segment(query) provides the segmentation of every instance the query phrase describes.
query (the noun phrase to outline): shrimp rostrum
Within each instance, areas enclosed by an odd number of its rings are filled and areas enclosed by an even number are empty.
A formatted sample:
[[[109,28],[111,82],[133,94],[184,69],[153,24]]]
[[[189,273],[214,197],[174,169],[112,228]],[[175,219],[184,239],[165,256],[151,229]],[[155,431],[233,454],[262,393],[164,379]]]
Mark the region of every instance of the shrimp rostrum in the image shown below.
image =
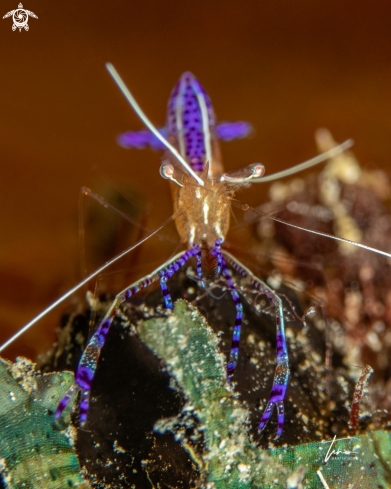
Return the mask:
[[[80,392],[80,425],[87,423],[91,389],[99,358],[114,318],[121,304],[139,291],[159,280],[165,307],[171,310],[173,306],[168,286],[169,280],[190,258],[194,259],[200,287],[206,287],[202,269],[203,256],[210,254],[214,257],[217,273],[225,282],[236,308],[236,316],[233,329],[232,343],[227,364],[228,381],[233,377],[238,359],[243,310],[240,294],[230,269],[234,270],[248,281],[250,285],[270,300],[275,309],[276,333],[276,367],[270,397],[259,424],[260,431],[264,428],[276,407],[278,422],[276,437],[282,434],[284,422],[284,400],[289,380],[289,361],[284,326],[284,313],[281,299],[269,286],[255,275],[223,247],[230,223],[230,209],[235,192],[243,185],[276,179],[307,168],[327,159],[350,147],[352,143],[348,141],[337,147],[289,170],[265,177],[263,164],[256,163],[231,173],[224,173],[219,152],[219,139],[229,140],[245,136],[249,130],[247,123],[227,123],[217,124],[209,96],[196,78],[189,72],[184,73],[172,91],[168,103],[166,126],[158,131],[142,111],[112,65],[108,63],[107,68],[126,98],[149,130],[123,134],[119,142],[126,147],[144,147],[165,148],[165,155],[160,170],[161,176],[171,181],[176,226],[182,242],[187,244],[187,250],[179,253],[145,277],[127,287],[117,295],[97,329],[90,339],[78,365],[74,384],[61,400],[55,414],[57,420],[76,393]],[[81,283],[53,304],[55,305],[90,279],[91,275]],[[41,317],[42,313],[21,331]]]

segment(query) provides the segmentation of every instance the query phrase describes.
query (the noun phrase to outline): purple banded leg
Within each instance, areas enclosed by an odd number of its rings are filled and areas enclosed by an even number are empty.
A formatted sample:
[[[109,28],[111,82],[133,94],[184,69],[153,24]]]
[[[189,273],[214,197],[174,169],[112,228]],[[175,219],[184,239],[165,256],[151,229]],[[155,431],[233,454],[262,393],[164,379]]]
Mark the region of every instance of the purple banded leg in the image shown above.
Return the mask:
[[[63,397],[58,405],[58,406],[55,413],[55,419],[58,420],[60,416],[69,403],[71,399],[75,396],[77,389],[77,388],[76,384],[73,384],[68,390],[64,397]]]
[[[217,260],[217,271],[216,269],[217,274],[220,274],[221,272],[223,257],[221,251],[221,244],[222,244],[221,240],[217,239],[215,242],[215,247],[212,251],[213,256],[215,256]]]
[[[172,310],[173,308],[172,300],[170,294],[168,290],[167,283],[168,278],[172,276],[173,272],[171,268],[167,268],[166,270],[160,272],[161,277],[160,280],[160,285],[162,292],[165,305],[166,308]]]
[[[182,256],[189,252],[183,252],[178,254],[171,260],[160,267],[150,274],[125,289],[117,295],[97,330],[91,338],[87,345],[80,360],[75,377],[75,383],[67,392],[60,402],[55,413],[55,420],[59,418],[72,397],[77,391],[81,391],[80,410],[80,423],[82,427],[87,420],[90,392],[98,361],[101,351],[104,345],[113,320],[121,304],[140,290],[148,286],[158,280],[162,271],[170,267],[170,265],[180,261]]]
[[[167,283],[168,279],[173,276],[175,272],[187,262],[190,257],[195,256],[197,257],[197,273],[203,285],[201,270],[201,252],[200,247],[195,243],[192,248],[188,250],[177,260],[173,262],[164,269],[160,271],[160,284],[166,308],[172,310],[173,308],[172,300],[170,294],[168,290]]]
[[[90,393],[90,389],[88,390],[82,390],[81,395],[79,406],[80,421],[81,427],[82,425],[83,427],[87,420],[88,411],[89,405]]]
[[[284,319],[282,302],[279,296],[263,282],[252,274],[248,269],[227,252],[224,252],[224,256],[229,264],[241,275],[245,278],[258,290],[267,296],[270,301],[274,304],[276,312],[276,334],[277,338],[276,353],[276,368],[274,376],[272,388],[269,400],[260,422],[259,427],[260,430],[264,429],[272,414],[274,407],[277,407],[277,417],[278,423],[276,439],[282,434],[284,422],[284,402],[289,376],[289,370],[288,355],[284,327]]]
[[[200,280],[200,285],[201,283],[202,288],[206,288],[206,286],[203,280],[202,273],[202,256],[200,247],[197,245],[196,244],[197,248],[196,253],[195,252],[196,262],[196,267],[197,275]]]
[[[242,321],[243,313],[243,309],[238,292],[237,291],[230,273],[228,269],[221,251],[221,241],[216,239],[216,245],[212,252],[214,256],[216,256],[218,264],[218,271],[222,270],[222,274],[226,281],[232,297],[234,301],[236,310],[236,316],[231,347],[230,354],[227,366],[227,375],[229,382],[235,370],[237,364]]]

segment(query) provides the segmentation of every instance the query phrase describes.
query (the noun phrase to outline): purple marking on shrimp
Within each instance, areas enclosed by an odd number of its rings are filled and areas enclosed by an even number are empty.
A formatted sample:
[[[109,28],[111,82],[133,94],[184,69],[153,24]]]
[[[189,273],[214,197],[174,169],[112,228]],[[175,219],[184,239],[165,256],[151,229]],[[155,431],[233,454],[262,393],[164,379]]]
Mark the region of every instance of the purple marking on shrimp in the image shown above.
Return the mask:
[[[275,292],[264,283],[255,277],[241,264],[231,255],[225,253],[225,256],[230,264],[240,275],[244,277],[258,290],[269,298],[274,305],[276,310],[276,327],[277,331],[276,366],[271,393],[267,406],[263,414],[259,427],[261,431],[269,420],[275,406],[277,407],[278,425],[276,439],[282,434],[284,421],[284,410],[283,403],[286,393],[289,376],[289,372],[288,355],[284,327],[284,320],[281,300]]]
[[[73,384],[68,390],[64,397],[61,400],[55,412],[55,420],[58,420],[66,407],[69,403],[71,399],[72,398],[76,388],[76,384]]]
[[[198,249],[196,251],[195,256],[197,261],[196,265],[197,275],[200,280],[200,283],[202,288],[206,288],[205,282],[204,282],[202,274],[202,256],[200,247],[198,245]]]
[[[235,370],[237,364],[239,348],[243,310],[239,295],[236,289],[231,275],[229,271],[221,251],[221,241],[216,239],[216,246],[213,251],[213,253],[217,258],[219,265],[222,271],[222,274],[226,281],[232,297],[234,301],[236,310],[236,317],[233,332],[230,354],[227,366],[227,375],[229,382]]]
[[[251,133],[253,128],[250,123],[243,121],[239,121],[237,122],[222,122],[218,123],[216,128],[217,136],[220,140],[225,141],[230,141],[236,139],[241,139],[247,137]]]
[[[91,338],[81,358],[76,372],[75,383],[68,391],[61,400],[57,408],[55,416],[57,420],[71,399],[71,394],[77,390],[81,391],[82,399],[80,403],[80,421],[82,426],[87,420],[89,397],[92,383],[95,373],[99,357],[112,323],[121,303],[140,290],[149,285],[158,279],[158,274],[155,272],[130,286],[119,294],[117,296],[103,320],[95,333]],[[199,246],[194,245],[193,249],[188,251],[184,254],[185,260],[179,259],[173,264],[176,268],[179,263],[185,263],[185,261],[199,251]],[[175,270],[167,266],[171,270]],[[167,292],[169,298],[168,289]]]
[[[217,269],[216,273],[219,274],[221,273],[222,262],[223,258],[221,251],[221,240],[217,239],[215,243],[215,247],[212,251],[212,255],[216,257],[217,261]]]
[[[184,151],[184,155],[188,161],[193,170],[197,172],[202,172],[204,168],[208,151],[210,151],[210,140],[207,138],[215,138],[216,123],[213,108],[208,95],[197,79],[190,72],[185,72],[180,79],[172,91],[168,102],[166,126],[168,131],[169,138],[174,137],[178,142],[180,152]],[[199,98],[203,99],[206,109],[206,114],[203,113],[200,104]],[[183,139],[184,148],[181,148],[181,140]],[[205,125],[208,129],[208,133],[205,132]],[[207,121],[203,120],[207,116]]]
[[[139,291],[139,287],[130,287],[126,292],[126,299],[130,298],[133,295]]]
[[[284,406],[282,401],[277,404],[277,416],[278,424],[277,429],[276,438],[279,438],[281,435],[283,430],[284,422]],[[285,398],[285,394],[284,392],[284,396]]]
[[[92,381],[94,376],[94,371],[92,368],[84,366],[85,365],[79,365],[79,366],[76,373],[75,382],[81,389],[86,390],[90,390]]]
[[[285,353],[286,353],[286,346],[285,339],[282,333],[278,331],[277,336],[276,343],[276,347],[277,357],[279,357]]]
[[[165,271],[162,271],[161,274],[160,285],[165,305],[166,308],[172,310],[173,308],[172,300],[166,283],[168,278]]]
[[[198,275],[202,282],[202,275],[200,266],[200,262],[201,252],[200,247],[195,243],[192,248],[184,253],[181,258],[176,261],[172,263],[160,272],[160,284],[166,308],[172,310],[173,308],[172,300],[167,286],[167,280],[173,276],[175,272],[187,262],[190,257],[195,256],[197,257],[197,267]],[[198,271],[198,263],[200,268]]]
[[[88,411],[89,407],[89,392],[87,391],[83,391],[85,392],[82,392],[81,400],[79,405],[80,419],[81,424],[84,424],[87,420]]]
[[[130,131],[120,134],[117,138],[117,143],[121,146],[127,149],[132,148],[140,149],[144,149],[149,147],[155,151],[165,149],[164,144],[153,134],[148,130],[142,130],[138,131]],[[168,132],[167,129],[163,127],[158,129],[159,132],[166,140]]]
[[[55,413],[55,418],[57,419],[63,411],[68,404],[70,399],[70,396],[68,395],[62,398],[59,404]]]
[[[258,429],[263,430],[270,418],[275,405],[277,409],[277,420],[278,424],[277,428],[276,439],[282,434],[284,422],[284,408],[283,403],[286,393],[287,385],[285,384],[274,384],[271,393],[269,401],[261,419]],[[286,382],[287,384],[288,378],[288,374],[286,377]]]
[[[138,131],[129,131],[122,133],[117,136],[117,143],[122,147],[126,149],[143,149],[150,148],[155,151],[163,150],[167,147],[153,134],[147,130],[140,130]],[[250,123],[243,121],[236,122],[221,122],[216,125],[216,131],[218,139],[225,141],[230,141],[236,139],[241,139],[247,137],[252,131],[252,127]],[[168,130],[166,127],[158,128],[159,133],[167,140]]]

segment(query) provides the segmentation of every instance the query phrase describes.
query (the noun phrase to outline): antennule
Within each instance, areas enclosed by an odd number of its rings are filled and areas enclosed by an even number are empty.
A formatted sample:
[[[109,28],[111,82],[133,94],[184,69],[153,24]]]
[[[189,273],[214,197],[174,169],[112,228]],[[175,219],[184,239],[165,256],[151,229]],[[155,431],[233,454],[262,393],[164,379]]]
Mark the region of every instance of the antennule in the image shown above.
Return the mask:
[[[114,67],[111,63],[106,63],[106,67],[115,82],[123,94],[138,116],[147,127],[166,147],[177,159],[179,162],[198,183],[199,185],[204,186],[204,182],[191,168],[184,159],[178,152],[160,133],[147,117],[127,87]]]
[[[254,163],[242,169],[224,174],[220,177],[220,181],[226,181],[230,183],[245,183],[250,181],[254,181],[255,178],[261,178],[265,173],[265,168],[263,164],[259,163]]]
[[[354,142],[352,139],[349,139],[339,145],[312,158],[304,162],[294,166],[286,170],[281,171],[265,177],[259,176],[252,178],[251,177],[251,183],[261,183],[273,181],[285,177],[289,176],[309,168],[325,161],[345,151],[353,146]],[[229,182],[236,183],[245,183],[250,181],[248,178],[233,178],[228,175],[230,174],[225,174],[220,178]]]

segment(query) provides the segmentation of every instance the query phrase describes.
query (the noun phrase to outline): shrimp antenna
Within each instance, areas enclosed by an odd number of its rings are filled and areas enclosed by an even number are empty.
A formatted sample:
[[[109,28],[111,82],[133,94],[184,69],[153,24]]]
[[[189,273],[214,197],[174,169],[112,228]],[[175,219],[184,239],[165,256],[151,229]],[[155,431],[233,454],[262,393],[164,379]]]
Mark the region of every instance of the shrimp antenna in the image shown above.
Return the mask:
[[[353,146],[355,142],[351,139],[349,139],[333,148],[320,154],[313,158],[292,167],[286,170],[281,171],[265,177],[260,176],[256,179],[257,175],[255,173],[245,178],[238,178],[232,177],[227,174],[222,175],[221,180],[224,180],[230,183],[245,183],[249,182],[254,183],[270,182],[296,173],[307,169],[335,156],[345,151]],[[253,164],[257,166],[261,164]]]
[[[204,186],[204,182],[191,168],[185,160],[179,153],[159,132],[142,110],[133,96],[114,67],[111,63],[106,63],[106,67],[115,82],[131,106],[138,116],[147,127],[166,147],[177,159],[179,162],[196,181],[202,186]]]
[[[93,278],[100,274],[101,272],[147,240],[159,231],[175,217],[173,215],[160,226],[141,240],[132,246],[128,248],[107,262],[59,298],[34,318],[10,338],[5,343],[0,346],[0,352],[7,348],[8,346],[29,329],[37,322],[75,292],[89,282]]]
[[[277,222],[279,222],[294,228],[304,231],[317,235],[333,239],[337,241],[346,243],[362,249],[363,249],[382,255],[388,258],[391,258],[391,254],[387,252],[359,243],[352,241],[348,239],[322,232],[299,226],[284,220],[276,217],[272,215],[254,208],[235,199],[231,199],[232,205],[239,208],[244,211],[248,211],[260,215],[261,217],[268,218]]]

